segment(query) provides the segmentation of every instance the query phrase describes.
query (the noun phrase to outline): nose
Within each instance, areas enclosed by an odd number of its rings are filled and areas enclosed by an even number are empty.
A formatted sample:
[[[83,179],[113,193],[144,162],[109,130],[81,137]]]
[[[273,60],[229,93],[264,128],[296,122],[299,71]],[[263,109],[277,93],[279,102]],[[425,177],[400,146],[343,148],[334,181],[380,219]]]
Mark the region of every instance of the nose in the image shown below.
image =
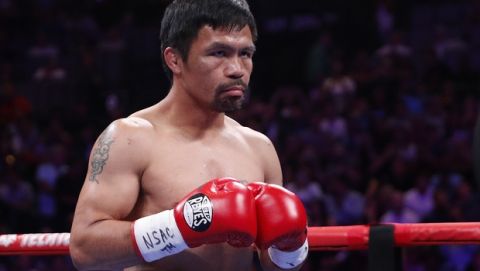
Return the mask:
[[[245,69],[244,65],[239,57],[231,57],[228,62],[225,69],[225,75],[230,78],[234,79],[238,79],[243,77],[245,73]]]

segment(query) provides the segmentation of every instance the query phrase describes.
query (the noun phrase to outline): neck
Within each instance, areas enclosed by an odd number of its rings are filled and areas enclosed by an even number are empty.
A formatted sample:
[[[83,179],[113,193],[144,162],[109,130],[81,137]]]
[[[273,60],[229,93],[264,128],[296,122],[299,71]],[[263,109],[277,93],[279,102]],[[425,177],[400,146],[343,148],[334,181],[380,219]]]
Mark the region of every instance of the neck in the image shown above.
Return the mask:
[[[196,101],[187,95],[185,91],[178,89],[173,86],[167,96],[160,103],[161,113],[171,125],[182,130],[195,137],[200,136],[210,131],[215,131],[224,128],[225,114],[222,112],[218,112],[207,106]]]

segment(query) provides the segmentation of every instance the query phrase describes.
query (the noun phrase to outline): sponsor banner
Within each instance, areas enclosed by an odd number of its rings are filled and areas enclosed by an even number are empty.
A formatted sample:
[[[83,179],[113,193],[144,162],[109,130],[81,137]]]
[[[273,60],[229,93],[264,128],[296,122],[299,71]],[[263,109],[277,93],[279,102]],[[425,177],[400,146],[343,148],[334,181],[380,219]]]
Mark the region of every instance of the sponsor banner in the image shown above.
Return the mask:
[[[16,254],[29,255],[44,255],[65,254],[69,254],[69,249],[70,233],[36,233],[34,234],[6,234],[0,235],[0,255],[12,255]]]

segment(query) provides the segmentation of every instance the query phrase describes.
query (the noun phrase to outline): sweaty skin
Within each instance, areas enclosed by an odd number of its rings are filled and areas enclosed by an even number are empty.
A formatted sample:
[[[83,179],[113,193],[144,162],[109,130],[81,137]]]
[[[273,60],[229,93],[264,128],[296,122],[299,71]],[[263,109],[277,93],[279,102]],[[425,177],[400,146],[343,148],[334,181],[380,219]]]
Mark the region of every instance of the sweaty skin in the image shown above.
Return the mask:
[[[166,49],[164,55],[174,77],[172,88],[166,98],[156,104],[110,124],[99,137],[92,150],[85,182],[79,197],[71,232],[71,256],[79,270],[175,270],[179,271],[224,270],[238,271],[253,270],[253,248],[235,248],[225,244],[205,245],[170,256],[149,264],[144,263],[134,252],[130,235],[131,222],[141,217],[173,208],[178,201],[191,191],[209,180],[219,177],[231,177],[248,182],[259,181],[281,184],[282,176],[279,160],[271,141],[265,136],[249,128],[244,127],[217,110],[215,98],[232,105],[243,96],[242,87],[231,87],[231,82],[241,81],[248,84],[252,66],[253,43],[249,27],[233,30],[213,29],[207,25],[199,31],[197,39],[193,42],[188,59],[181,59],[171,47]],[[279,270],[273,266],[266,253],[260,252],[260,258],[265,270]],[[223,85],[229,86],[227,90],[216,93],[215,89]]]

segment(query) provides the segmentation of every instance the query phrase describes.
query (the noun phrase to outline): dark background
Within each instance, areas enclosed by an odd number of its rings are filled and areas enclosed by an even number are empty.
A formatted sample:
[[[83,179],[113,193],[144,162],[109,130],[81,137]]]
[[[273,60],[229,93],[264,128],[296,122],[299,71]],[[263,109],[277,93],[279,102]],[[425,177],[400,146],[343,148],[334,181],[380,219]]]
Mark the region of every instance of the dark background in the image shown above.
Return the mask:
[[[399,222],[447,222],[480,221],[480,201],[472,170],[473,129],[478,113],[480,58],[480,4],[476,1],[400,1],[388,0],[366,1],[343,0],[337,1],[250,1],[251,10],[256,17],[259,33],[248,102],[244,109],[231,115],[242,124],[265,133],[275,144],[282,164],[286,186],[298,194],[307,208],[310,226],[326,226]],[[154,104],[166,95],[169,85],[161,66],[158,35],[162,13],[167,1],[110,1],[0,0],[0,227],[0,233],[53,232],[69,232],[75,204],[86,172],[89,152],[97,136],[112,121]],[[407,249],[404,260],[406,270],[480,270],[479,246],[433,246]],[[302,270],[366,270],[366,253],[358,252],[314,252]],[[17,256],[0,258],[0,270],[73,270],[69,257],[37,257]]]

